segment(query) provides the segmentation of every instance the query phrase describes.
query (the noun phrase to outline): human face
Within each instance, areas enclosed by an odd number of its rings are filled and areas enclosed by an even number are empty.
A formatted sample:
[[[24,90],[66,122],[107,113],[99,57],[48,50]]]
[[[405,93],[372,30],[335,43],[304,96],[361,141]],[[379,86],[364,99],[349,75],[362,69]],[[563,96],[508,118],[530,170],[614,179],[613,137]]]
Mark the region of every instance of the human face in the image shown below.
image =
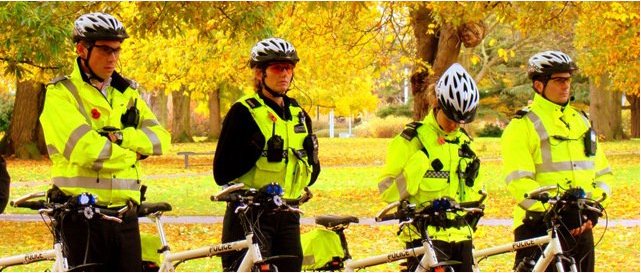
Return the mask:
[[[265,70],[265,76],[264,81],[267,86],[273,90],[279,93],[283,94],[289,89],[291,81],[293,77],[293,72],[295,67],[293,64],[285,62],[286,63],[273,63],[268,66]]]
[[[460,124],[449,119],[443,111],[444,110],[441,110],[437,112],[436,118],[437,122],[442,129],[447,133],[450,133],[454,131],[458,128]]]
[[[80,50],[80,54],[83,59],[89,58],[89,65],[94,73],[99,77],[103,79],[109,78],[115,70],[116,64],[118,62],[121,49],[121,41],[112,41],[100,40],[95,42],[91,51],[90,57],[88,48],[84,47]]]
[[[570,90],[572,78],[571,77],[572,75],[568,72],[564,72],[560,73],[555,73],[551,75],[550,79],[544,89],[543,88],[543,83],[537,81],[535,84],[539,83],[540,87],[536,90],[542,90],[545,98],[554,103],[560,105],[565,105],[569,100],[571,95]]]

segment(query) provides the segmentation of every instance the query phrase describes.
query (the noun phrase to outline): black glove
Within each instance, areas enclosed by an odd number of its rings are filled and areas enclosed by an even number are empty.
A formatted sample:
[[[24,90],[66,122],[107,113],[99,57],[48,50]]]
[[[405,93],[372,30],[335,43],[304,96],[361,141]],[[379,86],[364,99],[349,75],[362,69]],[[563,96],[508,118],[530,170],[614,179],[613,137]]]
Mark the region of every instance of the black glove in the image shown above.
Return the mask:
[[[137,103],[137,99],[135,99],[134,102],[133,106],[130,107],[121,117],[121,122],[123,126],[123,128],[132,127],[137,128],[139,124],[140,119],[140,115],[139,111],[136,107]]]

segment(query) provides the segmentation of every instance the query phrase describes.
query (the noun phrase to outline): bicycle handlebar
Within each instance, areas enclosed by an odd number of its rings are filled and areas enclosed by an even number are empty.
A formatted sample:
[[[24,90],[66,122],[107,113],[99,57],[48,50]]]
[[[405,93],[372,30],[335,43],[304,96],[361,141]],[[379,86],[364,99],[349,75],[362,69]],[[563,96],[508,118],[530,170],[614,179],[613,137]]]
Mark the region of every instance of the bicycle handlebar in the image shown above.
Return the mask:
[[[447,200],[452,205],[447,208],[440,208],[435,211],[429,211],[433,208],[431,205],[424,208],[418,212],[415,211],[416,205],[407,203],[407,200],[400,201],[396,201],[387,205],[387,206],[377,213],[375,217],[375,222],[380,222],[397,219],[405,217],[409,217],[413,218],[440,211],[447,211],[451,212],[458,211],[463,211],[469,213],[483,213],[483,203],[487,196],[487,192],[483,190],[478,190],[481,197],[478,201],[474,201],[461,203],[457,203],[453,200]],[[389,214],[388,212],[394,208],[398,208],[396,212]],[[440,200],[439,198],[434,200]]]
[[[294,206],[298,206],[310,200],[314,196],[307,186],[304,189],[304,193],[297,199],[289,200],[291,199],[284,200],[280,198],[280,195],[273,195],[265,194],[261,191],[252,188],[248,189],[244,189],[244,183],[230,185],[214,195],[210,196],[210,201],[231,202],[239,202],[243,204],[236,209],[246,209],[250,205],[261,205],[261,202],[267,201],[272,204],[278,209],[282,209],[287,210],[301,214],[304,212]]]
[[[102,208],[98,208],[91,205],[81,205],[76,202],[76,198],[72,198],[63,204],[52,203],[45,200],[28,201],[37,198],[41,198],[46,196],[46,192],[35,192],[20,197],[10,202],[11,206],[19,208],[28,208],[34,210],[38,210],[41,214],[43,213],[52,216],[55,211],[64,211],[69,212],[74,211],[85,216],[87,219],[91,219],[94,215],[98,215],[102,219],[120,223],[123,221],[119,217],[123,215],[130,207],[126,206],[119,210],[106,209]]]
[[[20,197],[10,202],[10,205],[14,207],[22,207],[21,204],[31,199],[44,197],[46,196],[46,192],[33,192],[35,193],[30,193]],[[29,207],[28,207],[26,208],[31,208]]]

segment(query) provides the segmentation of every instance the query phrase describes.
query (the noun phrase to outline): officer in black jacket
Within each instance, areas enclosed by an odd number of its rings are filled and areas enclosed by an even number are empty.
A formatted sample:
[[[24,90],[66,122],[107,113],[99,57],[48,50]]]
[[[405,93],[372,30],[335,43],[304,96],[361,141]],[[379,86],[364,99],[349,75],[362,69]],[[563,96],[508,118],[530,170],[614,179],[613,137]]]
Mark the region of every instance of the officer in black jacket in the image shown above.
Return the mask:
[[[231,108],[224,120],[213,163],[213,173],[216,184],[243,183],[247,187],[258,189],[271,183],[278,183],[284,189],[284,200],[299,198],[305,187],[314,184],[320,171],[320,164],[318,160],[318,141],[312,131],[312,126],[310,117],[295,100],[286,95],[294,76],[294,69],[299,59],[293,46],[288,42],[279,38],[268,38],[257,43],[252,50],[250,64],[254,74],[256,94],[246,96],[238,100]],[[277,212],[251,210],[251,217],[258,220],[256,235],[263,256],[268,257],[282,255],[295,256],[299,259],[277,260],[273,262],[279,271],[300,272],[302,264],[302,249],[300,241],[300,215],[292,212],[275,211]],[[238,216],[235,212],[236,204],[229,203],[224,217],[222,241],[227,242],[241,240],[245,238]],[[223,271],[236,271],[245,251],[222,256]]]

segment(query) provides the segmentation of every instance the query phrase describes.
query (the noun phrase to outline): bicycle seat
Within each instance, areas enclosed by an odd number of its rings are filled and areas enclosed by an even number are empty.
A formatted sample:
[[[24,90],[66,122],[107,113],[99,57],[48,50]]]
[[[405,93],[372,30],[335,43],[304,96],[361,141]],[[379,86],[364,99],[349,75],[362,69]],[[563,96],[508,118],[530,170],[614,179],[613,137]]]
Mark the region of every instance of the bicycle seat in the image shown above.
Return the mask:
[[[347,225],[351,223],[358,223],[359,221],[360,220],[356,217],[352,216],[347,216],[327,215],[320,215],[322,216],[317,216],[315,219],[315,223],[326,227],[327,228],[331,228],[329,229],[336,227],[336,226]]]
[[[146,203],[146,202],[139,205],[137,213],[138,217],[143,217],[156,212],[163,211],[161,212],[171,211],[172,209],[171,205],[170,204],[165,202],[151,203]]]

